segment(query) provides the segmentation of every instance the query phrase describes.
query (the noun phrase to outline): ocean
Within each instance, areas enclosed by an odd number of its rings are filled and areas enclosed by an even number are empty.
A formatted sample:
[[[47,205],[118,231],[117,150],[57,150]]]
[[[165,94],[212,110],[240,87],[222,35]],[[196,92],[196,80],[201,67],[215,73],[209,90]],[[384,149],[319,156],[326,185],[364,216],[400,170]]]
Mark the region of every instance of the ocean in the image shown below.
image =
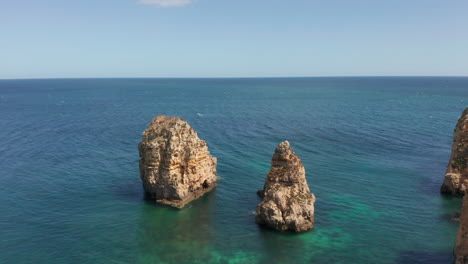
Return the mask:
[[[68,79],[0,80],[0,263],[70,264],[79,263],[215,263],[418,264],[451,263],[458,223],[451,218],[461,207],[461,197],[442,196],[439,191],[449,159],[454,127],[460,114],[468,104],[468,77],[329,77],[322,78],[168,79]],[[145,201],[138,169],[138,144],[141,140],[141,134],[153,118],[160,114],[183,117],[206,140],[212,155],[218,158],[219,186],[181,211]],[[263,185],[274,149],[282,140],[288,140],[304,164],[310,189],[316,196],[314,230],[300,234],[273,231],[256,225],[254,212],[260,200],[256,193]]]

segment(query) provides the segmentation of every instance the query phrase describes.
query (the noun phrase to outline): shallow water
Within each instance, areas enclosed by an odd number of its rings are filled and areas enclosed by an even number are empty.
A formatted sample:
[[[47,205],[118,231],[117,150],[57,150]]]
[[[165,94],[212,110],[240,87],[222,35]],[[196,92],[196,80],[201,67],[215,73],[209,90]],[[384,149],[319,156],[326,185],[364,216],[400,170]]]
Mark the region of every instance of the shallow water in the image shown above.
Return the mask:
[[[460,208],[461,198],[440,196],[439,192],[450,153],[453,129],[468,100],[468,78],[376,77],[372,78],[277,78],[255,79],[114,79],[0,80],[0,246],[0,263],[351,263],[391,264],[396,263],[451,263],[457,225],[450,217]],[[137,145],[146,126],[158,114],[174,115],[185,118],[208,143],[210,150],[218,159],[219,187],[181,211],[144,201],[139,174]],[[286,138],[303,161],[311,190],[316,196],[316,226],[312,231],[301,234],[274,232],[255,225],[253,212],[259,202],[256,191],[262,188],[272,154],[277,144]]]

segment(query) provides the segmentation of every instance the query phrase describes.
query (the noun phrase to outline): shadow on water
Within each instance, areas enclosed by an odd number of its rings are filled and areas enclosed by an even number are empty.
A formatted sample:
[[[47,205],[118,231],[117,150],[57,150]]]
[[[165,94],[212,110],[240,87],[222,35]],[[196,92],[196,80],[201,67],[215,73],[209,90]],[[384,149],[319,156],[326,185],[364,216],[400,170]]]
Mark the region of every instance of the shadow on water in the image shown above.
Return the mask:
[[[140,202],[145,200],[143,187],[141,182],[139,178],[132,179],[134,180],[124,182],[120,182],[117,184],[112,185],[111,190],[112,193],[120,200],[131,202]]]
[[[407,251],[403,252],[394,264],[439,264],[446,263],[448,264],[453,263],[454,259],[452,253],[442,252],[423,252]]]
[[[206,263],[206,260],[212,257],[213,236],[211,219],[213,219],[214,207],[216,193],[216,189],[209,193],[190,203],[182,210],[164,206],[157,205],[153,202],[147,201],[142,209],[137,229],[138,249],[136,263]]]
[[[297,233],[290,231],[276,231],[263,226],[259,226],[260,230],[260,235],[262,243],[263,241],[264,250],[268,252],[264,257],[260,263],[293,263],[298,262],[303,260],[305,256],[304,251],[307,247],[303,242],[304,242],[302,238],[312,235],[313,230],[308,231],[304,233]]]
[[[440,222],[453,223],[457,223],[459,222],[460,212],[455,212],[451,213],[447,213],[440,215],[438,219],[436,219]]]
[[[438,221],[443,222],[454,223],[458,223],[458,218],[459,218],[462,201],[462,196],[458,196],[442,194],[440,196],[440,213],[438,219]]]

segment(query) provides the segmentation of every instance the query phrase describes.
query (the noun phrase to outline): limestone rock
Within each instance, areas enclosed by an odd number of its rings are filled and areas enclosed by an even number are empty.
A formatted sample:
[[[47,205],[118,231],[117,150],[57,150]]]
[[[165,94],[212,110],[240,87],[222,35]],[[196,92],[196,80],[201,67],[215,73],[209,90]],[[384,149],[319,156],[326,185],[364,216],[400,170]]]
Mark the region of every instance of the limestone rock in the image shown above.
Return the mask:
[[[263,190],[257,193],[263,198],[262,202],[258,205],[256,212],[256,222],[278,230],[292,230],[298,232],[302,232],[312,228],[314,225],[314,210],[315,196],[310,192],[305,175],[305,169],[301,161],[291,148],[288,141],[284,141],[277,146],[271,162],[271,168],[267,176]]]
[[[184,207],[188,202],[199,197],[212,189],[217,185],[216,158],[210,155],[206,142],[200,139],[192,127],[182,118],[160,115],[153,119],[151,123],[142,134],[142,141],[139,145],[140,163],[140,174],[143,184],[145,192],[147,198],[154,200],[159,203],[171,205],[180,208]]]
[[[460,222],[458,231],[456,244],[454,250],[455,260],[455,264],[468,264],[468,195],[465,195],[461,211]]]
[[[465,194],[468,187],[468,108],[466,108],[460,117],[457,124],[454,132],[452,150],[450,159],[449,163],[441,190],[442,193],[457,194]]]

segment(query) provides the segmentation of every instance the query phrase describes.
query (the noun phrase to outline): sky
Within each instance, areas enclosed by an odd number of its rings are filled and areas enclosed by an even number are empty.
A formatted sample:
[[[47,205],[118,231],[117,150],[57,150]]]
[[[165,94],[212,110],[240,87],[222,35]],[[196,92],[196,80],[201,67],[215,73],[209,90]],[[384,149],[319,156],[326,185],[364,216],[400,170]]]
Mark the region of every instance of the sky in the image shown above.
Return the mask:
[[[224,0],[0,0],[0,79],[39,78],[176,77],[283,77],[306,76],[468,76],[468,0]]]

